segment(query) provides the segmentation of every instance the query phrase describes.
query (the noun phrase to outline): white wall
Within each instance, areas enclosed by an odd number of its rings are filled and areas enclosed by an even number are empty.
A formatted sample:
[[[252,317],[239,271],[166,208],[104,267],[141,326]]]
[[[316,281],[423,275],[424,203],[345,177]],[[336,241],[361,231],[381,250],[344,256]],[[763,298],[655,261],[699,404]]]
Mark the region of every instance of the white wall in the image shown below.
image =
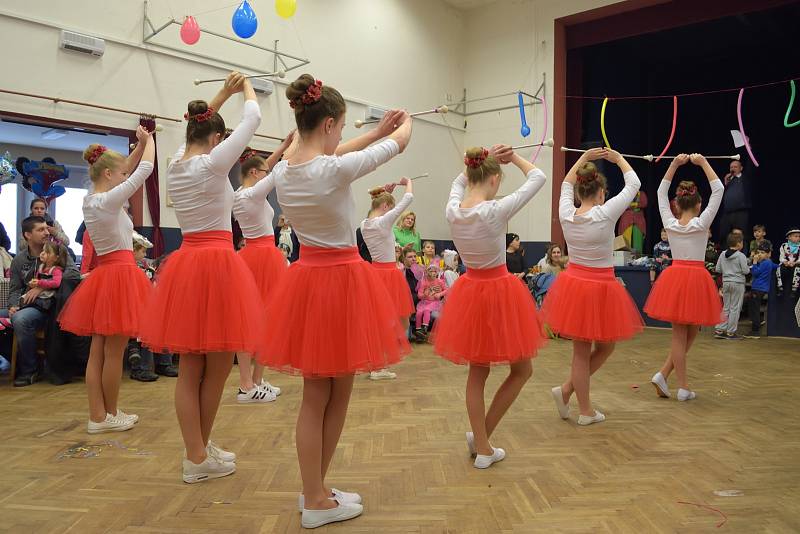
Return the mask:
[[[488,6],[476,8],[466,13],[467,41],[465,52],[465,81],[470,97],[480,97],[520,90],[533,94],[541,84],[544,74],[546,78],[546,94],[549,110],[547,137],[552,137],[552,114],[554,67],[554,23],[555,19],[614,3],[616,0],[501,0]],[[535,106],[533,110],[526,108],[527,122],[533,133],[526,139],[521,138],[519,113],[517,109],[469,117],[465,146],[486,146],[498,143],[515,145],[540,142],[544,123],[542,106]],[[524,241],[550,241],[552,178],[552,149],[542,148],[536,163],[548,175],[548,182],[541,192],[509,223],[509,230],[519,234]],[[500,194],[507,193],[517,188],[524,179],[519,171],[509,167]],[[473,104],[473,110],[486,109],[516,104],[516,97]],[[535,149],[526,149],[522,154],[531,157]]]
[[[181,58],[177,53],[148,51],[141,43],[144,3],[133,0],[100,3],[86,0],[55,1],[4,0],[0,6],[0,48],[6,50],[1,88],[69,98],[172,117],[182,117],[188,99],[213,97],[214,85],[193,86],[193,79],[220,77],[229,69],[227,64]],[[460,94],[463,87],[463,19],[460,13],[441,2],[425,0],[337,0],[335,10],[329,1],[304,0],[293,20],[285,21],[275,15],[272,1],[257,2],[260,27],[252,41],[270,47],[273,39],[281,39],[280,50],[312,59],[312,64],[287,76],[307,71],[339,89],[349,100],[348,123],[363,116],[363,103],[414,110],[425,109],[443,103],[445,94]],[[437,117],[430,122],[416,121],[413,140],[406,153],[358,184],[356,191],[358,215],[367,211],[369,187],[403,176],[430,172],[432,177],[418,186],[419,226],[424,235],[445,238],[448,234],[442,214],[451,176],[458,170],[458,155],[463,149],[463,132],[446,129]],[[0,110],[127,128],[137,125],[135,116],[0,94]],[[272,70],[272,56],[205,35],[192,51],[227,58],[254,71]],[[279,85],[275,95],[260,99],[264,118],[259,132],[282,136],[293,126],[293,117]],[[99,59],[58,49],[59,31],[61,27],[106,38],[106,54]],[[192,3],[196,13],[215,4],[173,0],[153,2],[150,13],[156,26],[170,18],[169,7],[181,18]],[[181,142],[184,124],[163,122],[165,129],[158,137],[162,177],[166,158]],[[197,17],[201,26],[230,36],[230,9]],[[236,124],[241,107],[239,100],[231,102],[222,113],[229,125]],[[177,226],[173,209],[164,206],[164,182],[162,178],[162,226]],[[182,46],[176,25],[157,38],[176,46]],[[271,141],[255,138],[252,146],[267,149],[275,146]],[[359,131],[348,125],[344,137],[354,137]],[[145,225],[150,221],[145,209]]]

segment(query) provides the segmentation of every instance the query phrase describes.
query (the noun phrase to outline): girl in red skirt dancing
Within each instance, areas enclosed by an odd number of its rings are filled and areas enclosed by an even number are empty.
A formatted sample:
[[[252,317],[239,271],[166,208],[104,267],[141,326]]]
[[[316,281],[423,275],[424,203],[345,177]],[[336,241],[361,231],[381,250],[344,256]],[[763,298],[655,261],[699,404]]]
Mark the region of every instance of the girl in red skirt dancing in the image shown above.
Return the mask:
[[[143,306],[150,297],[151,283],[135,263],[133,253],[133,224],[124,207],[129,198],[141,187],[153,171],[155,147],[150,134],[140,126],[137,131],[138,145],[127,159],[118,153],[98,144],[90,145],[84,152],[84,158],[90,165],[89,171],[94,190],[83,199],[83,212],[88,234],[92,236],[99,266],[82,282],[71,296],[58,318],[63,329],[81,336],[92,336],[85,378],[89,402],[88,433],[95,433],[129,430],[138,420],[138,415],[126,414],[117,407],[122,371],[122,360],[128,340],[139,336],[143,314]],[[132,174],[127,175],[138,161],[138,166]]]
[[[397,308],[375,271],[360,258],[355,244],[355,232],[351,222],[354,208],[351,183],[372,171],[404,150],[411,135],[411,119],[404,111],[389,111],[375,130],[337,147],[345,121],[345,102],[339,92],[306,74],[287,87],[286,94],[294,111],[299,139],[288,159],[277,164],[272,173],[283,213],[290,219],[301,243],[300,259],[291,265],[284,283],[275,292],[267,309],[270,320],[266,325],[266,350],[258,359],[273,369],[303,376],[303,398],[296,426],[296,443],[303,488],[298,504],[302,512],[302,526],[312,528],[358,516],[363,511],[359,494],[342,492],[325,486],[325,477],[343,428],[355,373],[379,370],[397,362],[410,350],[397,318]],[[388,134],[389,138],[369,148],[359,150]]]
[[[229,74],[223,87],[210,104],[200,100],[190,102],[185,117],[187,121],[186,142],[174,156],[168,168],[168,192],[173,202],[183,239],[180,249],[171,255],[159,274],[153,298],[149,304],[141,335],[142,342],[154,351],[180,353],[179,373],[175,394],[176,411],[186,450],[183,466],[183,482],[194,483],[235,473],[235,454],[225,451],[209,440],[226,379],[231,371],[234,352],[256,352],[260,346],[259,335],[265,321],[260,298],[253,298],[260,293],[246,264],[232,249],[231,212],[235,196],[228,175],[260,123],[261,115],[252,86],[240,73]],[[226,100],[236,92],[244,92],[243,118],[227,139],[223,140],[226,130],[224,121],[218,112]]]
[[[410,314],[414,312],[414,306],[409,287],[403,274],[397,267],[393,225],[400,215],[409,207],[413,200],[413,186],[411,181],[404,177],[398,183],[406,188],[400,203],[396,203],[392,193],[396,184],[390,184],[370,191],[372,198],[371,208],[367,218],[361,224],[362,235],[370,253],[373,268],[386,287],[395,306],[396,312],[404,331],[408,331]],[[386,369],[370,372],[369,378],[376,380],[396,378],[396,374]]]
[[[670,353],[660,371],[653,376],[651,381],[660,397],[670,398],[667,381],[670,374],[674,369],[679,381],[678,401],[694,400],[697,394],[688,387],[686,357],[701,325],[713,326],[719,323],[722,313],[719,294],[712,278],[705,268],[705,254],[708,232],[722,201],[724,186],[705,158],[699,154],[680,154],[670,165],[658,189],[659,209],[672,251],[673,263],[661,274],[651,292],[644,309],[650,317],[672,323],[672,339]],[[677,218],[672,213],[668,196],[672,180],[678,168],[689,161],[702,168],[711,188],[711,196],[706,209],[701,212],[702,200],[695,182],[681,181],[677,187],[675,200],[680,213]]]
[[[466,434],[468,448],[475,457],[474,467],[484,469],[505,458],[505,451],[490,444],[489,438],[532,374],[531,360],[544,343],[545,338],[535,303],[529,291],[506,268],[506,235],[508,221],[529,202],[545,183],[546,178],[542,171],[504,145],[497,145],[490,151],[481,147],[470,148],[465,155],[466,169],[453,183],[446,209],[446,215],[455,244],[467,268],[466,274],[458,278],[450,290],[440,317],[434,327],[434,351],[454,363],[470,365],[466,389],[466,405],[472,431]],[[503,174],[500,165],[511,162],[526,175],[526,182],[513,193],[499,200],[495,200]],[[487,413],[484,402],[485,383],[492,365],[510,365],[509,375],[497,391]]]
[[[568,173],[562,185],[559,207],[559,217],[568,246],[570,261],[566,270],[559,275],[544,300],[543,307],[546,322],[552,331],[573,341],[573,357],[570,378],[561,386],[552,388],[552,394],[560,416],[566,420],[569,415],[568,403],[573,392],[577,395],[580,412],[578,425],[587,425],[605,420],[605,416],[592,408],[590,397],[590,376],[596,372],[613,352],[616,341],[630,338],[643,329],[643,322],[636,306],[628,292],[615,278],[612,260],[612,252],[616,222],[634,198],[640,187],[640,181],[631,167],[619,153],[611,149],[600,148],[589,150],[582,155]],[[606,202],[606,180],[592,161],[604,159],[618,166],[623,173],[625,185],[619,194]],[[576,192],[580,207],[575,207]]]
[[[241,187],[235,191],[233,213],[241,228],[246,244],[238,253],[252,272],[257,286],[260,291],[261,303],[265,307],[271,293],[282,281],[287,269],[286,260],[275,244],[272,222],[275,213],[266,197],[274,188],[274,181],[269,173],[290,145],[294,136],[293,131],[266,160],[258,155],[255,151],[248,149],[240,158]],[[282,390],[263,379],[263,366],[256,361],[251,371],[252,354],[240,351],[237,355],[240,378],[240,384],[236,401],[240,403],[262,403],[274,401]]]

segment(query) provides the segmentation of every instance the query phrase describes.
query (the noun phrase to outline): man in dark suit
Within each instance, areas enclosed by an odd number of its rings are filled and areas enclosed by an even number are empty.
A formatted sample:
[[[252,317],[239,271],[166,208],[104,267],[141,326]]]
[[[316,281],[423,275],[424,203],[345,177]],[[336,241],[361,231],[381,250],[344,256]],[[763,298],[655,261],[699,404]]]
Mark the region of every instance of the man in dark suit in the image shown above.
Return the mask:
[[[750,229],[749,221],[752,205],[751,182],[752,178],[749,174],[744,174],[744,168],[742,162],[735,160],[730,163],[729,173],[723,179],[725,189],[722,202],[719,232],[720,237],[719,242],[724,243],[733,228],[739,228],[746,232]]]

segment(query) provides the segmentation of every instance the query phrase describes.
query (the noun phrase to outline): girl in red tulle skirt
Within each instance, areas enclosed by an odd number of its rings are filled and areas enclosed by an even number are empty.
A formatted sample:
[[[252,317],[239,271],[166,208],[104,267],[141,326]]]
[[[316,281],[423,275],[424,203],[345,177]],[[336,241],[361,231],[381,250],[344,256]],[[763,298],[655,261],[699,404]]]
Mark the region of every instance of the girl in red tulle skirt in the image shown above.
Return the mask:
[[[470,148],[465,155],[466,170],[453,181],[446,212],[454,242],[467,267],[466,274],[458,278],[450,289],[440,316],[433,328],[434,351],[439,355],[455,363],[470,365],[466,389],[466,405],[472,431],[465,434],[470,454],[475,455],[474,467],[484,469],[505,458],[505,451],[490,444],[489,438],[532,374],[531,360],[546,340],[533,297],[524,284],[506,269],[506,230],[509,219],[527,204],[545,183],[546,178],[539,169],[504,145],[497,145],[490,151],[481,147]],[[511,162],[527,176],[526,182],[515,192],[499,200],[495,200],[502,176],[501,165]],[[497,391],[487,413],[484,402],[485,383],[492,366],[509,364],[509,375]]]
[[[402,178],[399,182],[390,184],[370,190],[372,198],[371,208],[367,218],[361,222],[361,233],[370,253],[373,268],[377,276],[385,286],[395,307],[397,316],[404,332],[408,331],[410,314],[414,312],[413,300],[403,272],[398,269],[393,226],[398,217],[408,208],[413,200],[413,183],[407,178]],[[370,372],[370,378],[376,380],[396,378],[396,374],[386,369]],[[396,185],[405,186],[406,191],[399,203],[395,203],[392,193]]]
[[[266,197],[274,188],[274,181],[269,172],[281,158],[286,149],[290,146],[294,136],[293,131],[266,160],[250,149],[246,149],[239,160],[242,185],[235,193],[233,213],[239,224],[246,242],[239,254],[252,272],[264,307],[268,303],[271,295],[282,282],[287,270],[287,264],[282,252],[276,247],[272,222],[274,211]],[[263,378],[264,366],[254,360],[252,354],[247,352],[238,352],[237,357],[240,380],[237,396],[237,403],[264,403],[274,401],[281,392],[280,388],[271,384]]]
[[[265,322],[261,294],[246,263],[233,250],[231,217],[234,195],[228,176],[260,123],[260,112],[252,86],[240,73],[232,72],[226,79],[224,86],[210,103],[199,100],[190,102],[185,117],[187,121],[186,142],[174,156],[167,170],[170,195],[182,233],[182,245],[159,269],[154,295],[148,306],[141,336],[142,343],[157,352],[180,352],[179,371],[175,394],[175,405],[186,452],[182,465],[184,483],[195,483],[234,474],[236,455],[215,445],[210,438],[222,393],[233,364],[233,354],[240,351],[255,352],[261,347],[261,333]],[[243,118],[227,139],[225,124],[218,111],[227,99],[237,92],[244,92]]]
[[[118,406],[123,357],[129,339],[137,337],[141,330],[144,306],[151,294],[151,284],[145,275],[136,265],[133,255],[133,224],[123,206],[152,172],[155,148],[150,133],[141,127],[137,130],[138,146],[128,159],[99,144],[90,145],[84,152],[94,190],[83,199],[83,211],[88,233],[94,246],[98,266],[82,281],[70,297],[58,318],[63,329],[82,336],[92,336],[89,359],[85,375],[89,404],[88,433],[97,433],[129,430],[138,420],[138,416],[125,414]],[[128,176],[129,169],[140,160],[137,168]]]
[[[604,421],[606,416],[593,408],[590,399],[590,376],[598,370],[612,353],[617,341],[630,338],[643,329],[643,322],[635,304],[625,288],[616,280],[612,264],[612,247],[616,222],[636,195],[640,186],[640,181],[630,166],[618,152],[610,149],[592,149],[582,154],[568,173],[562,185],[559,207],[559,217],[569,249],[570,262],[567,270],[560,274],[549,290],[543,304],[545,320],[550,330],[573,341],[573,357],[570,377],[562,385],[551,390],[560,416],[566,420],[569,416],[568,402],[573,392],[577,395],[580,412],[577,422],[580,426]],[[602,158],[618,165],[623,172],[625,185],[618,195],[606,201],[606,181],[592,161]],[[575,208],[576,192],[581,208]]]
[[[671,394],[667,384],[667,378],[674,369],[678,378],[679,386],[677,397],[679,401],[693,400],[697,395],[688,386],[686,358],[700,327],[718,324],[722,318],[722,308],[717,288],[704,264],[707,233],[722,201],[724,186],[703,156],[699,154],[686,155],[682,154],[673,160],[662,181],[658,190],[659,209],[672,251],[674,261],[659,277],[652,289],[644,309],[650,317],[672,323],[672,339],[670,352],[662,368],[652,377],[651,382],[660,397],[669,398]],[[668,195],[672,180],[678,168],[689,161],[703,169],[712,191],[707,208],[701,212],[702,200],[695,182],[685,181],[680,182],[676,191],[675,203],[679,212],[677,217],[672,213]]]
[[[411,132],[411,119],[402,111],[388,111],[374,131],[338,146],[345,121],[345,103],[339,92],[308,75],[303,75],[287,87],[286,94],[294,111],[298,135],[287,159],[277,164],[272,172],[281,209],[292,224],[302,245],[299,260],[291,265],[283,283],[274,293],[267,308],[270,320],[265,326],[265,350],[257,356],[260,362],[279,371],[303,376],[303,398],[297,420],[296,441],[303,488],[298,504],[302,511],[301,526],[312,528],[358,516],[363,510],[360,495],[333,489],[325,485],[325,477],[344,425],[355,373],[379,370],[399,361],[410,349],[400,326],[395,306],[385,287],[372,268],[358,254],[352,220],[353,201],[350,184],[400,153],[407,145]],[[387,136],[386,140],[367,148],[372,141]]]

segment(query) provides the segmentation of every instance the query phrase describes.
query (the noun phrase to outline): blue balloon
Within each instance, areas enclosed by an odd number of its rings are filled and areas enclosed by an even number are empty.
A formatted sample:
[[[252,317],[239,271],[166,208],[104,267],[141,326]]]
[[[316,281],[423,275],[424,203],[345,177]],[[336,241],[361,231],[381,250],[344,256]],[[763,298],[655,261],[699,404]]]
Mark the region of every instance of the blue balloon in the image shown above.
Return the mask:
[[[236,35],[242,38],[248,38],[254,35],[258,26],[258,21],[255,13],[251,6],[247,0],[244,0],[235,11],[232,18],[232,28]]]
[[[42,184],[37,181],[36,181],[31,184],[31,191],[36,195],[39,197],[46,197],[45,192],[42,186]]]

